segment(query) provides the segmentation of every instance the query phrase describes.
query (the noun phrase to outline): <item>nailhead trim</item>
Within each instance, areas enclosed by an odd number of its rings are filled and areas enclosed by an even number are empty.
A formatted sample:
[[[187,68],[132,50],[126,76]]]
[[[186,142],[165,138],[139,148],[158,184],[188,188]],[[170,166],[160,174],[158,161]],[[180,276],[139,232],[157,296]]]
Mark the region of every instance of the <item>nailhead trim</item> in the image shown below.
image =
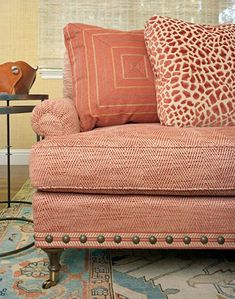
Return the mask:
[[[191,238],[189,236],[185,236],[183,240],[184,244],[188,245],[189,244],[191,243]]]
[[[149,238],[149,242],[152,244],[156,244],[157,240],[158,239],[154,236],[150,236]]]
[[[134,244],[138,244],[140,241],[140,240],[139,236],[134,236],[132,237],[132,241]]]
[[[105,239],[106,238],[102,235],[99,235],[97,238],[98,243],[104,243]]]
[[[87,241],[87,236],[85,235],[80,235],[79,239],[81,243],[86,243]]]
[[[207,244],[208,243],[208,239],[207,236],[202,236],[200,239],[201,243],[203,244]]]
[[[64,235],[62,239],[62,241],[66,244],[70,242],[70,236],[68,235]]]
[[[172,244],[173,242],[173,237],[170,235],[168,235],[165,240],[167,240],[165,241],[169,244]]]
[[[53,241],[53,236],[52,235],[48,235],[45,237],[45,241],[48,243],[52,243]]]
[[[219,236],[217,239],[218,244],[223,245],[225,242],[225,238],[223,236]]]
[[[114,238],[114,242],[117,243],[121,243],[122,239],[123,238],[119,235],[115,235]]]
[[[148,239],[149,243],[153,245],[157,243],[157,239],[154,235],[150,235]],[[140,236],[136,235],[132,237],[132,242],[136,245],[140,243]],[[204,235],[200,237],[200,242],[205,245],[209,242],[208,237]],[[118,244],[122,242],[122,238],[120,235],[116,235],[113,237],[113,241]],[[190,236],[186,236],[184,237],[183,238],[183,243],[186,245],[190,244],[192,241]],[[223,236],[218,236],[217,239],[217,243],[221,245],[225,244],[225,237]],[[165,238],[166,243],[171,244],[175,241],[174,240],[173,236],[169,235]],[[63,235],[62,240],[65,244],[69,243],[71,239],[69,235]],[[105,238],[104,235],[99,235],[97,238],[97,242],[101,244],[105,242]],[[49,234],[50,235],[46,235],[45,240],[48,244],[53,242],[53,236]],[[87,241],[87,237],[84,233],[83,235],[80,235],[79,239],[81,243],[86,243]],[[33,237],[35,238],[35,234]]]

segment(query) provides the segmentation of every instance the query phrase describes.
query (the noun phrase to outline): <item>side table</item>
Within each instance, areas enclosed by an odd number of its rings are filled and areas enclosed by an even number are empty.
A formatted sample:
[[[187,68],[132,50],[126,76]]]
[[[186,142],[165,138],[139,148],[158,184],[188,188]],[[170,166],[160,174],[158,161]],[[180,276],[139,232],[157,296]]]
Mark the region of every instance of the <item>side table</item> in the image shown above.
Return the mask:
[[[11,175],[10,170],[11,162],[10,158],[11,154],[10,135],[10,115],[13,114],[26,113],[30,113],[34,109],[35,105],[16,105],[12,102],[17,102],[21,100],[27,101],[36,100],[43,101],[49,98],[47,94],[19,94],[15,95],[3,93],[0,93],[0,103],[5,102],[5,106],[0,106],[0,115],[6,115],[7,117],[7,154],[6,152],[7,158],[7,201],[1,201],[0,204],[7,203],[7,207],[10,208],[12,203],[16,203],[31,204],[26,201],[11,201]],[[19,249],[3,253],[0,253],[0,257],[6,256],[20,252],[33,246],[35,242],[33,242]],[[0,221],[14,221],[16,220],[34,223],[31,219],[11,217],[1,218],[0,217]],[[39,136],[37,136],[37,141],[41,140]]]

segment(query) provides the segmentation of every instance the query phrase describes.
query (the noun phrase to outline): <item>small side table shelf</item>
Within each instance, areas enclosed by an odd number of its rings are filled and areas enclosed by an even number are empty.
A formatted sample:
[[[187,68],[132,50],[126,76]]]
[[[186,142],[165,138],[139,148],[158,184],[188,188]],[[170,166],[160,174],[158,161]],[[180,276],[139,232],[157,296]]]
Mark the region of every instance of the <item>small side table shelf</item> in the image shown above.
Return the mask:
[[[5,106],[0,106],[0,115],[7,115],[7,151],[6,156],[7,154],[7,201],[0,201],[0,204],[7,203],[7,207],[10,208],[12,203],[16,203],[31,204],[26,201],[11,201],[11,175],[10,170],[11,162],[10,158],[11,154],[10,135],[10,115],[13,114],[26,113],[30,113],[34,109],[35,105],[19,105],[15,105],[15,102],[36,100],[41,102],[49,98],[47,94],[21,94],[13,95],[4,93],[0,93],[0,103],[5,102]],[[33,242],[25,246],[16,250],[11,251],[2,253],[0,251],[0,257],[11,255],[22,251],[34,246],[34,242]],[[34,223],[31,219],[22,218],[8,217],[6,218],[0,218],[0,221],[13,221],[17,220],[18,221],[29,222]],[[37,141],[39,141],[41,137],[37,136]],[[13,104],[14,101],[14,106]]]

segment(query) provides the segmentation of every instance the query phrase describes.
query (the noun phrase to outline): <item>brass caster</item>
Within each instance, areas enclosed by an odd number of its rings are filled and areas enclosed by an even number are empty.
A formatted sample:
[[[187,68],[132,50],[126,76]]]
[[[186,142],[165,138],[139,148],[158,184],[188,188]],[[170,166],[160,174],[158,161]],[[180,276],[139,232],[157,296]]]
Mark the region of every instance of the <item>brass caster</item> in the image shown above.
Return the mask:
[[[64,249],[58,248],[45,248],[47,249],[42,249],[48,254],[49,260],[49,267],[48,265],[49,273],[49,279],[44,282],[42,286],[43,289],[47,289],[51,287],[56,285],[59,280],[59,273],[61,266],[59,262],[60,261],[60,257]]]
[[[43,289],[47,289],[51,288],[51,287],[56,285],[56,282],[49,279],[47,280],[44,282],[43,281],[42,287]]]

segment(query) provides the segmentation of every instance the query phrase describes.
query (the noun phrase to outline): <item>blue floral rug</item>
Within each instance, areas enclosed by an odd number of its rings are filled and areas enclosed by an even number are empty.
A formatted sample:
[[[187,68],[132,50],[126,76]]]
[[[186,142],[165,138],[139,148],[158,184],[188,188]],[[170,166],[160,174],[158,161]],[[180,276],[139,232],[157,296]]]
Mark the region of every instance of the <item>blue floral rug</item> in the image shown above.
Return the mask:
[[[75,249],[67,250],[63,253],[61,261],[62,266],[59,284],[51,289],[45,290],[41,288],[42,282],[48,278],[48,262],[46,254],[40,249],[31,248],[25,251],[9,257],[0,258],[0,297],[9,299],[22,298],[43,298],[90,299],[167,299],[222,299],[235,298],[235,256],[233,251],[199,251],[165,250],[79,250]],[[7,251],[19,248],[33,241],[33,229],[32,224],[19,222],[0,222],[0,252]],[[31,218],[31,206],[16,204],[9,209],[6,208],[0,211],[0,217],[22,217]],[[34,191],[27,181],[15,198],[19,200],[30,200]]]

